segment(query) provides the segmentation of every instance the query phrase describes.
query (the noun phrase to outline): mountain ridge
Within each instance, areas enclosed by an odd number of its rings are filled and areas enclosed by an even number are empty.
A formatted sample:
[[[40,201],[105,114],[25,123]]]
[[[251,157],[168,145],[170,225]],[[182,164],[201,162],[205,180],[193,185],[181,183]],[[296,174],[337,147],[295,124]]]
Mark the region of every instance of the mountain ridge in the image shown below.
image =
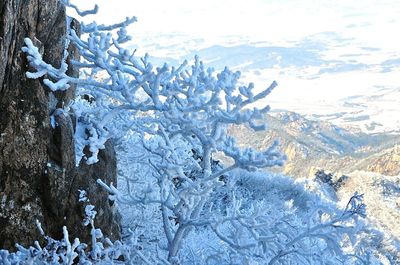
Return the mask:
[[[354,131],[337,126],[327,121],[309,120],[305,116],[292,112],[280,112],[270,115],[266,115],[265,120],[269,129],[262,132],[254,132],[247,128],[243,127],[233,127],[229,128],[228,133],[236,137],[240,146],[251,146],[260,150],[267,147],[275,140],[279,141],[282,152],[285,153],[288,159],[282,169],[273,169],[276,171],[296,177],[306,177],[313,176],[315,172],[318,168],[335,172],[350,173],[356,170],[362,170],[369,171],[386,175],[400,175],[400,136],[386,133],[368,134],[358,131]]]

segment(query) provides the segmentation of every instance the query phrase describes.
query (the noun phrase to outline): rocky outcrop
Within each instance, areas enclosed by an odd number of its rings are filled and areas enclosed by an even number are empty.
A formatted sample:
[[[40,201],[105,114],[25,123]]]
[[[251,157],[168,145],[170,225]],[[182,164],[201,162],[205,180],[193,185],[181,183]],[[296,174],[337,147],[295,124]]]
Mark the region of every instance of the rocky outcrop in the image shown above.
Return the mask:
[[[280,151],[288,157],[283,167],[277,168],[273,168],[272,170],[298,178],[298,177],[313,178],[315,173],[320,169],[328,170],[337,174],[347,174],[357,170],[363,170],[393,176],[400,174],[400,135],[388,134],[376,134],[370,135],[356,131],[355,132],[344,129],[325,121],[321,121],[309,120],[299,114],[289,112],[285,112],[265,117],[268,127],[266,131],[255,132],[244,127],[236,126],[230,128],[229,133],[237,138],[240,145],[245,146],[251,146],[261,150],[271,144],[274,140],[278,140]]]
[[[84,217],[84,205],[81,203],[77,203],[79,198],[79,190],[85,189],[88,195],[89,202],[97,207],[95,209],[97,213],[95,221],[95,226],[101,228],[104,234],[108,237],[114,240],[120,238],[120,216],[113,201],[108,199],[108,193],[96,183],[97,179],[101,179],[106,183],[112,183],[116,185],[117,166],[116,155],[112,142],[108,141],[105,149],[99,151],[98,157],[99,161],[96,164],[88,165],[82,161],[79,167],[76,171],[74,180],[71,184],[65,213],[68,227],[74,227],[74,235],[80,235],[81,240],[89,243],[90,237],[89,228],[82,225],[82,221]]]
[[[23,245],[29,245],[41,237],[35,223],[36,218],[42,223],[44,230],[51,236],[60,238],[63,224],[67,226],[71,237],[79,236],[85,242],[85,228],[80,224],[83,216],[82,207],[78,201],[78,189],[87,189],[90,202],[96,206],[98,214],[97,225],[102,229],[104,234],[113,239],[119,238],[119,226],[118,215],[107,199],[106,194],[95,182],[98,177],[109,183],[116,183],[116,168],[115,153],[111,143],[107,143],[107,148],[99,153],[100,163],[90,166],[82,164],[76,169],[73,133],[74,135],[74,118],[61,108],[73,97],[74,89],[64,93],[53,94],[38,80],[27,79],[25,73],[28,69],[26,57],[21,50],[24,37],[30,37],[42,53],[44,60],[59,67],[65,45],[66,22],[65,7],[57,0],[6,0],[0,2],[0,228],[0,248],[12,249],[17,242]],[[50,116],[54,117],[56,126],[51,127]],[[71,56],[77,56],[77,51],[70,49]],[[75,73],[71,67],[70,74]]]
[[[373,172],[385,175],[392,176],[400,176],[400,144],[398,144],[393,147],[386,149],[376,154],[374,154],[361,161],[355,165],[355,169],[361,169],[365,168],[365,171]]]

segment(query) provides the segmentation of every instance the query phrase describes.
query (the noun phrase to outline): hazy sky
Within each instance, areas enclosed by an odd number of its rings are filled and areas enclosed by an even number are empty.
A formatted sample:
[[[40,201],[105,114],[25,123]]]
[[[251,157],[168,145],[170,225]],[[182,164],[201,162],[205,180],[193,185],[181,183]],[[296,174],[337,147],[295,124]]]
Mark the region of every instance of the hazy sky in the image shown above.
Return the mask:
[[[99,19],[106,22],[117,21],[127,16],[137,16],[139,21],[132,29],[138,33],[148,32],[153,33],[160,33],[178,32],[202,38],[214,38],[229,35],[246,35],[258,40],[274,42],[278,41],[293,40],[322,31],[334,31],[343,30],[363,40],[386,45],[397,44],[398,38],[394,30],[399,26],[397,17],[400,13],[400,1],[396,0],[387,1],[383,0],[304,0],[300,1],[288,0],[205,0],[198,1],[182,0],[102,0],[91,1],[78,1],[80,6],[90,6],[94,1],[100,6]],[[356,27],[364,26],[369,26],[368,32],[351,30],[351,26]]]
[[[256,71],[242,71],[240,63],[234,66],[236,70],[241,70],[246,81],[254,81],[257,87],[263,87],[277,79],[279,86],[268,99],[273,108],[283,108],[304,113],[325,113],[336,112],[343,107],[343,99],[361,95],[373,97],[381,89],[394,89],[400,93],[400,30],[400,0],[214,0],[101,0],[95,1],[91,0],[79,1],[72,1],[82,7],[91,7],[95,2],[101,7],[95,21],[107,24],[120,21],[129,16],[136,16],[139,21],[128,29],[133,37],[133,45],[139,55],[147,52],[156,57],[181,59],[186,55],[192,55],[200,50],[214,45],[233,46],[246,43],[254,47],[291,47],[300,48],[297,55],[300,59],[307,54],[317,57],[321,63],[317,65],[307,65],[308,59],[304,60],[305,64],[284,66],[286,62]],[[400,129],[400,98],[394,97],[391,103],[383,102],[376,105],[375,112],[380,113],[379,122],[385,117],[396,117],[391,123]],[[372,117],[371,104],[364,104],[365,109],[355,111]],[[281,54],[283,59],[290,63],[293,59],[290,54]],[[259,58],[269,59],[268,54],[259,54]],[[387,107],[390,112],[382,110]]]

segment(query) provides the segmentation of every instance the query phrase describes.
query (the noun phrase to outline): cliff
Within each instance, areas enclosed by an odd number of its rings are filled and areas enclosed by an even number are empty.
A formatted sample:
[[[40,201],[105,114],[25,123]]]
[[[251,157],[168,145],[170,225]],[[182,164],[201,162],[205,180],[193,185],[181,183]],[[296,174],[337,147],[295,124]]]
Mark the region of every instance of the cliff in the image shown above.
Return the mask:
[[[400,167],[399,160],[400,150],[399,146],[400,140],[400,135],[380,133],[381,134],[367,134],[357,131],[353,131],[339,127],[325,121],[310,120],[298,114],[290,112],[282,112],[273,116],[267,115],[265,118],[268,128],[266,131],[255,132],[243,127],[233,127],[229,129],[229,133],[236,137],[242,146],[252,146],[260,150],[267,147],[275,140],[279,140],[279,148],[287,157],[287,161],[283,167],[274,169],[274,170],[297,178],[313,176],[318,169],[322,169],[343,174],[348,174],[357,170],[362,170],[392,176],[397,176],[400,172]]]
[[[102,229],[104,234],[113,239],[120,238],[119,217],[114,205],[108,202],[106,193],[96,183],[97,178],[116,184],[116,158],[112,143],[107,143],[107,148],[100,153],[100,163],[90,166],[81,163],[79,167],[75,168],[74,131],[74,116],[60,109],[74,97],[74,88],[67,92],[54,94],[45,87],[40,80],[31,80],[24,75],[28,68],[25,54],[21,51],[24,37],[30,37],[43,53],[44,60],[59,67],[65,45],[66,23],[65,7],[57,0],[6,0],[0,2],[0,228],[0,248],[12,249],[17,242],[23,245],[28,245],[41,238],[35,223],[35,219],[41,222],[46,233],[53,237],[58,238],[62,236],[62,226],[66,225],[72,237],[80,237],[81,241],[89,241],[88,229],[81,224],[83,216],[83,206],[78,201],[78,189],[87,190],[90,202],[96,206],[97,214],[96,225]],[[55,115],[56,119],[55,129],[50,124],[50,115]],[[76,50],[69,48],[70,58],[79,56]],[[80,27],[74,19],[72,27]],[[77,74],[70,66],[69,74]]]

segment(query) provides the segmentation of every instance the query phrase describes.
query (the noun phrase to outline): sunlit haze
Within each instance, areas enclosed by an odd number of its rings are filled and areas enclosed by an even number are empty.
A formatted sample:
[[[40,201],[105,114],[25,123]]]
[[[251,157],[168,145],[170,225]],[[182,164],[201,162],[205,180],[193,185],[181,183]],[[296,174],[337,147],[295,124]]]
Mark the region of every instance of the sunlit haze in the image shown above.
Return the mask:
[[[102,0],[96,2],[100,8],[97,19],[98,23],[109,23],[121,21],[128,16],[135,16],[139,19],[129,30],[133,37],[131,46],[138,49],[138,54],[149,53],[157,64],[166,61],[174,65],[197,54],[210,66],[220,69],[226,64],[233,69],[242,71],[243,82],[254,82],[260,89],[266,86],[275,79],[279,86],[268,99],[268,103],[276,110],[283,109],[308,114],[324,115],[329,118],[340,109],[351,116],[360,115],[369,118],[359,123],[361,127],[373,122],[383,125],[376,130],[400,131],[400,35],[396,33],[400,27],[400,1],[395,0],[385,1],[324,1],[306,1],[220,0],[187,1],[183,0],[162,1]],[[84,9],[93,6],[94,1],[74,1]],[[338,123],[346,123],[348,115],[332,120]]]

